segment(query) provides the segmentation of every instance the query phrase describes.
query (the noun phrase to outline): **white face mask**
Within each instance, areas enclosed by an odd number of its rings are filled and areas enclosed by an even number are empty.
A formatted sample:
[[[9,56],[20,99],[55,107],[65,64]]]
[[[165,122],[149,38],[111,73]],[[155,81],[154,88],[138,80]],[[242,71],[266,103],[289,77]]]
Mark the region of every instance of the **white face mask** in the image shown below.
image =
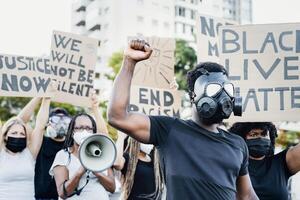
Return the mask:
[[[152,144],[145,144],[141,143],[140,146],[140,151],[144,152],[145,154],[150,155],[150,154],[154,147]]]
[[[92,135],[93,134],[85,130],[82,131],[79,131],[74,133],[73,138],[78,145],[79,145],[88,137]]]

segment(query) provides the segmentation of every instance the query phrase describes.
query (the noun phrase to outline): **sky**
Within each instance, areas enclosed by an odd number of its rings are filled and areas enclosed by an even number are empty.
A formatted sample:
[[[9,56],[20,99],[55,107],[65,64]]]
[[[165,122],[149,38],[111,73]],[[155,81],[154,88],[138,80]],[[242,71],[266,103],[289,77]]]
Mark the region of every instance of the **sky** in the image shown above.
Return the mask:
[[[0,24],[1,28],[0,35],[0,54],[10,54],[28,56],[40,56],[49,54],[51,42],[51,35],[53,30],[67,31],[67,32],[71,30],[71,6],[72,0],[0,0]],[[300,6],[300,0],[253,0],[253,23],[272,23],[295,22],[300,22],[300,14],[299,10]]]

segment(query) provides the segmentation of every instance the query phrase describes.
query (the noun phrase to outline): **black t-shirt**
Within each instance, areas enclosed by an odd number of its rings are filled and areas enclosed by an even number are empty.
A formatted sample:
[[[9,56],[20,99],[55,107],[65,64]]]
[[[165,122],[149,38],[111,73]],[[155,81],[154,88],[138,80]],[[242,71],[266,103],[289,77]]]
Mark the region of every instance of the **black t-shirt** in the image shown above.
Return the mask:
[[[56,153],[63,148],[63,146],[64,142],[58,142],[48,137],[44,137],[42,145],[39,153],[37,157],[35,168],[35,175],[34,179],[35,189],[35,197],[38,198],[58,198],[58,196],[55,181],[49,174],[49,170],[54,160]]]
[[[273,156],[264,158],[263,160],[257,160],[249,159],[249,173],[253,187],[260,200],[287,200],[288,198],[287,182],[290,176],[292,176],[288,169],[286,162],[286,156],[287,150],[285,150]]]
[[[160,156],[166,181],[167,193],[167,199],[174,200],[192,200],[205,199],[209,200],[220,199],[226,199],[231,200],[236,198],[236,181],[238,177],[248,174],[248,152],[247,147],[243,139],[226,131],[219,129],[219,133],[214,133],[206,130],[191,120],[186,121],[175,118],[160,116],[150,116],[151,127],[150,130],[150,142],[157,146]]]
[[[130,194],[128,198],[128,200],[143,200],[148,199],[150,198],[145,198],[146,195],[150,195],[154,193],[155,191],[155,182],[154,169],[153,160],[152,158],[151,162],[147,162],[140,160],[138,160],[134,177],[134,183]],[[128,168],[128,163],[130,158],[129,154],[125,153],[124,155],[125,161],[124,167],[121,172],[125,176]]]

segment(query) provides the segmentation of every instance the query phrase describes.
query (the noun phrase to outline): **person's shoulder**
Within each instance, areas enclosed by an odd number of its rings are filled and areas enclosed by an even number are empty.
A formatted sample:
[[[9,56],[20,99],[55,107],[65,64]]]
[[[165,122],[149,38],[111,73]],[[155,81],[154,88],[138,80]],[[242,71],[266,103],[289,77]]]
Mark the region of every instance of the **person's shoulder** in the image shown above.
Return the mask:
[[[247,149],[247,146],[244,139],[238,135],[230,132],[228,130],[220,129],[218,129],[222,131],[225,136],[226,137],[233,141],[234,143],[238,144],[243,148],[245,148],[246,147]]]
[[[56,154],[56,157],[61,157],[59,158],[64,157],[68,157],[69,156],[69,152],[64,149],[59,150]]]
[[[285,160],[287,152],[288,152],[289,148],[287,148],[277,153],[272,156],[271,157],[271,158],[276,160],[279,159],[284,159]]]

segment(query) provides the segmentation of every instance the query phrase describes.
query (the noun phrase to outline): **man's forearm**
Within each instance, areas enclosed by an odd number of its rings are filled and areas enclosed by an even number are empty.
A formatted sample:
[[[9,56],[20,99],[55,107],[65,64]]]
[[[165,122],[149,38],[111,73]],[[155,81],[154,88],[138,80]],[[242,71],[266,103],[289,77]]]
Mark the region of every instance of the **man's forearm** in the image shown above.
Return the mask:
[[[130,59],[125,57],[123,61],[123,64],[121,69],[117,77],[116,78],[113,86],[112,95],[108,109],[108,116],[109,122],[113,124],[114,120],[124,117],[125,114],[129,103],[130,91],[131,82],[133,75],[134,69],[136,62]]]

